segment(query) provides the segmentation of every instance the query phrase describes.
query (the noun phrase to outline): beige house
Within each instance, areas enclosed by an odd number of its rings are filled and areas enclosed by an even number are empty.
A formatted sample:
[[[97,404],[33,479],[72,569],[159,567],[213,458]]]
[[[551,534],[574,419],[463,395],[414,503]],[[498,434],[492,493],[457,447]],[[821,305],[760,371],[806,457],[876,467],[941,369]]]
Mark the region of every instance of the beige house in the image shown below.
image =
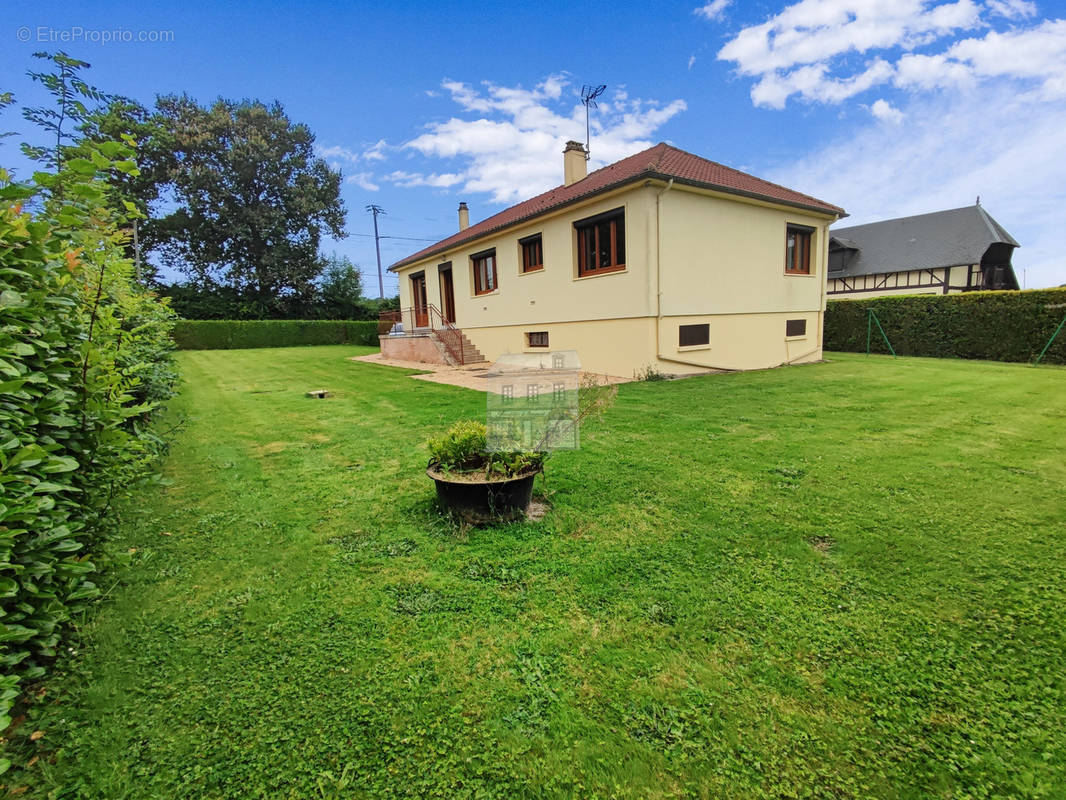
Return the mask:
[[[466,204],[459,205],[459,232],[389,267],[399,276],[403,335],[382,336],[383,355],[425,361],[469,362],[511,353],[576,350],[586,370],[626,377],[648,369],[677,374],[762,368],[821,359],[829,224],[845,215],[841,208],[688,153],[663,143],[587,175],[583,145],[571,141],[564,152],[564,184],[470,226]]]
[[[1013,251],[1019,244],[981,205],[965,207],[855,226],[836,228],[830,231],[828,293],[830,299],[863,299],[881,296],[916,294],[943,294],[982,290],[1017,290],[1019,286],[1011,262]]]

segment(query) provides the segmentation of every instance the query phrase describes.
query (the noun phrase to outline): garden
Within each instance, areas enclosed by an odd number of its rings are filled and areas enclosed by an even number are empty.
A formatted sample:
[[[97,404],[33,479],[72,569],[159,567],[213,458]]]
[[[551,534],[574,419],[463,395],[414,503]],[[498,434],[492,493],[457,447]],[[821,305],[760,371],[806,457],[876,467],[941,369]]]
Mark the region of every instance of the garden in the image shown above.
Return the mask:
[[[534,489],[547,510],[540,520],[471,527],[441,512],[426,474],[427,442],[458,420],[484,416],[484,394],[411,379],[407,371],[349,360],[373,350],[355,345],[178,352],[183,382],[164,419],[178,430],[159,483],[143,487],[121,506],[121,523],[102,547],[110,564],[98,604],[82,613],[48,677],[32,684],[9,743],[8,790],[39,798],[658,797],[982,798],[1058,796],[1066,782],[1066,579],[1064,369],[989,362],[829,354],[826,364],[621,386],[613,406],[582,430],[581,450],[550,454]],[[310,388],[329,388],[327,400],[305,397]]]

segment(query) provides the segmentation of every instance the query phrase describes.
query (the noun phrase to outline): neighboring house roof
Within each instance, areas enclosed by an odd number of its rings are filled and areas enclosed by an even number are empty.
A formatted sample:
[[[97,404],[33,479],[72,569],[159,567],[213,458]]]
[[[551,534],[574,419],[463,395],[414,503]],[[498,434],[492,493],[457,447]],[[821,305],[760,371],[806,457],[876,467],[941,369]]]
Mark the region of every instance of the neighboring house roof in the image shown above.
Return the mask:
[[[1012,248],[1020,246],[980,205],[961,208],[830,230],[830,248],[856,250],[847,259],[843,270],[830,272],[834,278],[980,263],[991,245],[1000,244]]]
[[[595,171],[568,186],[559,186],[498,213],[393,264],[388,270],[394,270],[508,227],[521,223],[548,212],[627,184],[649,179],[672,180],[678,183],[774,202],[802,209],[840,216],[847,216],[842,208],[686,152],[665,143],[660,144]]]

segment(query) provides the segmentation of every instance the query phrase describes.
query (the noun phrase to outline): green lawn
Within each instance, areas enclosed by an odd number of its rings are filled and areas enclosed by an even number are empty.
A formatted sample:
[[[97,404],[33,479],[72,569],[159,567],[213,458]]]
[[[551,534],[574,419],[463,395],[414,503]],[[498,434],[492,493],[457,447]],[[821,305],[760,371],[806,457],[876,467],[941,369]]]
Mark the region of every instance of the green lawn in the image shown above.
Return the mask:
[[[435,509],[422,441],[457,418],[483,415],[483,394],[411,380],[401,370],[347,361],[366,348],[321,347],[181,353],[185,384],[174,409],[189,418],[164,469],[170,484],[142,492],[114,548],[133,557],[22,729],[46,731],[32,746],[41,759],[6,776],[29,797],[95,798],[662,797],[982,798],[1063,796],[1066,779],[1066,370],[990,363],[833,355],[822,365],[622,386],[613,410],[583,433],[583,449],[550,458],[544,489],[554,507],[541,522],[458,531]],[[332,389],[330,400],[307,399],[304,390]]]

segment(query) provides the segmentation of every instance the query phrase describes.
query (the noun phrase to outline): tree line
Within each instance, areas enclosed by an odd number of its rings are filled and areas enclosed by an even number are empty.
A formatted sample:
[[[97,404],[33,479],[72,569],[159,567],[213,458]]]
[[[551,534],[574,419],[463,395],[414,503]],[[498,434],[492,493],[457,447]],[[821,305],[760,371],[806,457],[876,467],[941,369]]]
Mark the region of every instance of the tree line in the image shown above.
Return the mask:
[[[67,159],[83,157],[102,142],[125,141],[136,149],[136,174],[112,170],[108,182],[115,201],[138,212],[125,248],[141,280],[172,300],[174,309],[186,318],[324,318],[347,319],[375,318],[382,307],[395,307],[397,301],[364,299],[360,271],[346,256],[322,254],[323,239],[344,239],[346,211],[340,196],[341,175],[315,154],[313,133],[307,125],[290,120],[279,102],[217,100],[204,106],[188,95],[159,95],[150,108],[128,97],[99,91],[82,77],[90,65],[62,54],[65,84],[78,88],[65,107],[24,109],[24,116],[44,128],[51,142],[23,147],[28,154],[57,168]],[[34,79],[46,83],[48,73],[30,73]],[[164,273],[181,275],[180,281],[163,280]]]

